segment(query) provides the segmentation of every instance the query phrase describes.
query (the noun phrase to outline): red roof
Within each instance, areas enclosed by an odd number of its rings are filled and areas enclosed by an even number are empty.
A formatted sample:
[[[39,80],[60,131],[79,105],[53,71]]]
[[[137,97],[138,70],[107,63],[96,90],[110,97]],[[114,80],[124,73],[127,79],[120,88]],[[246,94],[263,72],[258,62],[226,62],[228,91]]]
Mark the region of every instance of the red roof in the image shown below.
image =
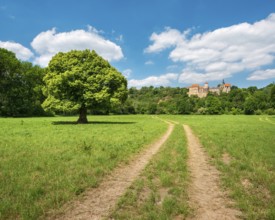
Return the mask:
[[[193,85],[189,88],[199,87],[199,84],[191,84]]]
[[[228,83],[225,83],[224,86],[226,87],[230,87],[232,85]]]

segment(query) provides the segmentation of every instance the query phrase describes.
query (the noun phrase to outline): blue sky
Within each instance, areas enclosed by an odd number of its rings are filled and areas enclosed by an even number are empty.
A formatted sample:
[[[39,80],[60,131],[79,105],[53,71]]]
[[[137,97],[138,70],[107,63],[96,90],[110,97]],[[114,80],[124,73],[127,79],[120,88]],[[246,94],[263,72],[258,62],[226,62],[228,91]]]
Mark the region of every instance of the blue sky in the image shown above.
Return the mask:
[[[195,83],[209,82],[210,86],[215,86],[223,80],[239,87],[257,86],[262,87],[275,81],[275,0],[269,0],[138,0],[49,0],[45,1],[39,0],[0,0],[0,47],[14,51],[19,59],[29,61],[42,66],[46,66],[53,55],[60,51],[65,52],[74,49],[94,49],[127,77],[129,86],[176,86],[185,87]]]

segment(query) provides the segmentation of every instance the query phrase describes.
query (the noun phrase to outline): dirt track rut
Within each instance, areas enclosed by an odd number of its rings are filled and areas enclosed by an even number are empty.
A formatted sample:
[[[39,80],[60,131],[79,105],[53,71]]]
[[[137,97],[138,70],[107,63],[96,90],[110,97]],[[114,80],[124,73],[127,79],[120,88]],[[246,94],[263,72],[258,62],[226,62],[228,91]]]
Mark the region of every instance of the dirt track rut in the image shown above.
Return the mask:
[[[219,220],[229,220],[238,219],[241,214],[239,211],[229,207],[232,202],[227,198],[225,193],[221,189],[219,185],[219,173],[216,168],[208,163],[208,159],[197,137],[193,133],[188,125],[183,125],[187,137],[189,154],[188,165],[191,175],[191,182],[189,190],[190,205],[195,211],[194,216],[192,216],[188,219],[192,219]]]
[[[64,209],[64,214],[59,215],[54,217],[52,215],[49,219],[71,219],[75,220],[86,219],[92,220],[101,219],[108,216],[109,213],[115,205],[119,198],[123,195],[125,191],[138,176],[148,163],[154,154],[156,154],[162,145],[168,138],[173,131],[174,125],[170,123],[167,131],[159,140],[152,144],[141,153],[126,166],[120,167],[114,170],[111,175],[107,176],[99,186],[99,187],[88,190],[85,194],[84,199],[80,201],[74,201],[71,203],[66,205]]]

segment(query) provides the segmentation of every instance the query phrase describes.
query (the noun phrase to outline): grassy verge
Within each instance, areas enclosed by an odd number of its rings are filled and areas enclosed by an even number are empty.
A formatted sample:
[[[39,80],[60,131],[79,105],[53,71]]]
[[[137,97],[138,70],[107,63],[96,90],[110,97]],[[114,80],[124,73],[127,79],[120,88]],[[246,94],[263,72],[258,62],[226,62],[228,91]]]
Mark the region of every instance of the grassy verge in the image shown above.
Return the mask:
[[[187,155],[186,142],[182,126],[176,125],[174,130],[171,136],[158,153],[149,164],[138,180],[135,181],[118,203],[116,208],[109,218],[116,219],[154,219],[158,220],[165,219],[177,219],[175,218],[183,219],[188,215],[189,211],[187,203],[187,194],[186,190],[187,184],[187,172],[186,161]]]
[[[76,121],[76,118],[70,117],[40,118],[0,118],[0,219],[36,219],[42,216],[51,209],[57,209],[62,206],[65,202],[82,193],[88,187],[96,187],[102,179],[104,175],[110,172],[119,163],[127,163],[131,156],[139,151],[146,145],[158,138],[165,132],[167,125],[160,121],[153,119],[149,116],[98,116],[89,118],[93,123],[85,125],[77,125],[69,122]]]
[[[236,202],[238,207],[243,213],[245,219],[275,219],[275,127],[275,118],[268,116],[229,116],[224,115],[220,116],[162,116],[166,118],[190,125],[201,141],[214,163],[221,172],[223,186],[231,192],[230,195]]]

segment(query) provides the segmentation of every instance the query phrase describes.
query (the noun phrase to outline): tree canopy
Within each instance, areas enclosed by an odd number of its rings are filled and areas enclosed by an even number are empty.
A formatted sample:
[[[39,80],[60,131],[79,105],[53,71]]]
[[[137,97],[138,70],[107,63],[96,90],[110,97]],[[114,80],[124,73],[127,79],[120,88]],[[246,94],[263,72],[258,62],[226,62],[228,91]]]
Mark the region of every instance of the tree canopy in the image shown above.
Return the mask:
[[[124,102],[127,98],[127,81],[125,77],[94,51],[87,50],[81,51],[74,50],[66,53],[61,52],[55,55],[51,60],[48,67],[46,69],[46,74],[44,78],[45,86],[43,90],[44,93],[47,97],[42,106],[47,110],[52,110],[62,112],[78,112],[79,116],[78,123],[87,123],[87,110],[94,110],[110,108]]]
[[[42,94],[41,89],[43,83],[42,79],[44,74],[44,70],[38,66],[34,66],[28,62],[22,62],[17,59],[14,53],[0,47],[0,115],[16,117],[20,116],[24,116],[41,115],[45,114],[41,106],[41,102],[44,98]]]
[[[255,86],[242,89],[232,85],[232,90],[228,93],[221,93],[220,95],[209,93],[207,97],[201,98],[194,96],[188,97],[188,88],[159,87],[158,88],[150,87],[142,87],[141,89],[131,88],[129,90],[129,95],[127,100],[124,105],[120,106],[120,109],[113,109],[114,113],[145,114],[265,114],[275,114],[275,84],[271,83],[265,87],[259,89]]]

